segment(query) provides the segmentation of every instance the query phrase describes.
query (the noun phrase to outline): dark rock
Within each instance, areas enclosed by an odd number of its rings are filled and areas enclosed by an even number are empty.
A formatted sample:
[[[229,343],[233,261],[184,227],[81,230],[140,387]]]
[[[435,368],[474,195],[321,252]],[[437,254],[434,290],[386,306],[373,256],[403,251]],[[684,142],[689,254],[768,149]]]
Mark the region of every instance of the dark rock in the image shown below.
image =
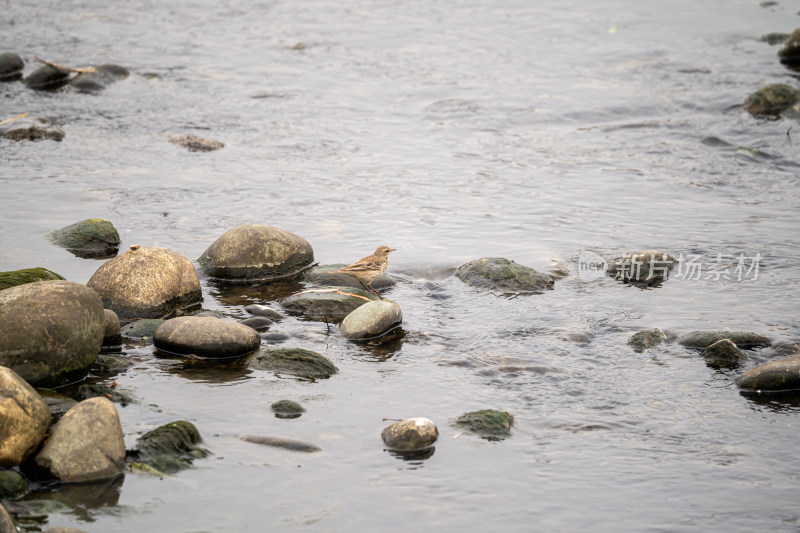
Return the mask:
[[[292,312],[301,314],[308,320],[321,321],[333,323],[341,322],[345,317],[359,307],[371,301],[379,300],[377,296],[365,290],[345,287],[304,291],[281,300],[280,304],[286,309]]]
[[[190,467],[196,458],[202,458],[209,455],[209,451],[197,445],[202,441],[200,434],[195,425],[187,421],[180,420],[159,427],[145,434],[137,440],[137,446],[135,451],[131,453],[131,457],[139,463],[147,465],[159,472],[169,474]]]
[[[743,105],[745,110],[755,117],[769,117],[773,118],[778,116],[787,109],[791,107],[800,100],[800,91],[786,84],[773,84],[762,88],[747,97]]]
[[[778,55],[782,63],[790,66],[794,66],[800,64],[800,28],[798,28],[790,35],[786,39],[781,49],[779,50]]]
[[[234,282],[272,281],[294,277],[300,274],[312,264],[314,259],[313,251],[309,243],[300,236],[274,227],[256,224],[248,224],[229,230],[217,239],[200,257],[198,261],[209,276],[217,281]]]
[[[712,344],[705,349],[702,354],[713,368],[724,368],[728,369],[738,367],[741,362],[747,360],[747,356],[729,339],[722,339]]]
[[[55,90],[67,85],[70,72],[66,70],[49,65],[45,65],[32,73],[23,81],[29,88],[37,90]]]
[[[370,302],[360,306],[345,317],[340,326],[339,331],[344,338],[351,340],[360,340],[374,338],[384,334],[398,326],[402,321],[402,310],[398,304],[389,300],[379,300]]]
[[[79,400],[84,400],[92,398],[103,397],[108,399],[115,403],[120,403],[123,407],[133,402],[133,398],[111,386],[101,383],[94,384],[84,384],[78,387],[76,395]]]
[[[265,436],[260,436],[242,435],[241,439],[248,442],[274,447],[282,448],[290,451],[294,451],[306,453],[312,453],[321,451],[321,448],[315,445],[290,439]]]
[[[214,140],[202,138],[194,135],[185,134],[168,137],[170,142],[186,149],[191,152],[206,152],[218,150],[226,146],[222,142]]]
[[[252,304],[245,307],[244,310],[249,313],[254,315],[268,318],[274,321],[279,321],[284,317],[280,312],[263,305],[257,304]]]
[[[23,60],[16,53],[2,53],[0,56],[0,81],[5,82],[10,81],[14,81],[21,79],[24,66]]]
[[[240,321],[241,324],[245,325],[254,329],[259,332],[263,332],[268,330],[273,322],[273,321],[268,318],[261,316],[257,316],[246,319]]]
[[[70,397],[50,389],[41,388],[37,388],[36,391],[48,407],[51,415],[52,423],[56,423],[61,417],[78,403],[77,401]]]
[[[14,498],[24,493],[27,489],[26,483],[23,477],[17,472],[9,470],[0,471],[0,498]],[[3,531],[1,527],[0,531]]]
[[[186,316],[168,320],[157,329],[153,337],[155,346],[161,350],[181,355],[212,359],[225,359],[241,357],[258,349],[261,339],[256,330],[243,324],[229,320],[207,317]]]
[[[3,133],[3,137],[15,141],[31,141],[52,140],[60,143],[64,137],[64,133],[61,131],[53,129],[49,130],[39,126],[33,126],[9,130]]]
[[[32,387],[10,368],[0,366],[0,467],[12,467],[22,464],[35,450],[44,437],[50,425],[51,418],[49,409],[45,403]]]
[[[629,338],[627,342],[636,352],[641,352],[647,349],[653,348],[661,344],[667,337],[665,333],[659,328],[654,328],[638,332]]]
[[[439,434],[438,428],[430,419],[418,417],[409,419],[391,424],[382,430],[381,436],[384,442],[390,449],[400,451],[415,451],[428,448],[433,445],[438,438]]]
[[[290,335],[282,331],[271,331],[266,333],[261,336],[263,340],[270,342],[282,342],[287,340],[292,337]]]
[[[338,264],[318,265],[307,271],[304,275],[306,281],[314,284],[339,287],[363,288],[358,280],[347,274],[338,272],[334,273],[328,273],[347,266],[345,263]],[[388,274],[384,273],[373,281],[370,285],[377,290],[393,286],[395,282]]]
[[[0,364],[11,368],[31,384],[59,383],[72,373],[86,369],[93,363],[100,349],[105,325],[102,302],[95,292],[83,285],[68,281],[43,281],[13,287],[0,291],[0,322],[3,326],[0,330]]]
[[[53,428],[50,437],[44,447],[36,456],[35,460],[38,467],[60,481],[68,483],[80,483],[110,478],[121,473],[125,457],[125,447],[120,419],[112,402],[106,398],[93,398],[81,402],[67,412]]]
[[[489,409],[471,412],[463,414],[456,419],[454,423],[457,427],[476,434],[485,439],[493,441],[502,440],[511,435],[510,430],[514,422],[513,416],[507,412]]]
[[[786,33],[775,32],[763,35],[758,40],[764,42],[770,45],[776,45],[784,43],[788,39],[790,34]]]
[[[737,347],[745,349],[771,345],[769,338],[750,332],[716,331],[695,331],[679,336],[678,343],[689,348],[700,349],[704,349],[723,339],[730,339]]]
[[[283,374],[288,374],[308,379],[322,379],[327,378],[338,372],[338,368],[327,358],[315,352],[297,348],[271,348],[269,349],[262,349],[252,358],[248,362],[249,366],[262,370],[268,370]]]
[[[676,261],[671,255],[655,250],[647,250],[642,252],[634,253],[613,259],[609,264],[606,273],[620,281],[642,283],[649,285],[655,285],[662,282],[668,278],[670,270],[674,268]]]
[[[109,220],[95,218],[84,220],[51,232],[44,236],[52,243],[64,248],[77,257],[86,258],[106,258],[116,256],[121,242],[118,232]]]
[[[119,319],[116,313],[108,309],[104,309],[104,316],[105,322],[104,334],[102,344],[103,347],[108,347],[119,346],[121,343],[121,328]]]
[[[539,272],[532,268],[521,265],[504,258],[492,258],[486,257],[463,264],[457,270],[455,275],[464,282],[469,285],[476,287],[504,293],[541,293],[554,287],[554,277],[548,274]]]
[[[93,72],[84,72],[80,73],[70,80],[70,85],[78,91],[87,92],[96,92],[102,90],[114,82],[128,77],[129,73],[128,69],[118,65],[110,64],[106,64],[95,67]]]
[[[102,353],[98,355],[94,364],[91,368],[92,373],[96,375],[108,377],[119,373],[127,369],[134,364],[134,361],[128,357],[121,355]]]
[[[759,365],[745,373],[736,380],[737,386],[744,391],[755,392],[776,392],[800,390],[800,355],[794,355]]]
[[[121,318],[162,318],[178,310],[194,306],[203,300],[198,276],[192,264],[186,257],[167,249],[159,247],[143,248],[133,244],[130,250],[103,264],[92,276],[87,284],[100,295],[106,308],[113,310]]]
[[[771,344],[771,347],[775,355],[782,356],[787,356],[791,355],[800,354],[800,343],[796,342],[786,341],[782,341]]]
[[[61,276],[44,268],[38,267],[12,271],[0,272],[0,290],[6,289],[15,286],[41,281],[64,280]]]
[[[122,335],[125,339],[151,341],[156,331],[166,320],[163,319],[143,319],[130,323],[120,330]]]
[[[272,404],[271,403],[271,408],[277,418],[288,419],[292,419],[300,417],[305,410],[299,403],[288,400],[281,400]]]

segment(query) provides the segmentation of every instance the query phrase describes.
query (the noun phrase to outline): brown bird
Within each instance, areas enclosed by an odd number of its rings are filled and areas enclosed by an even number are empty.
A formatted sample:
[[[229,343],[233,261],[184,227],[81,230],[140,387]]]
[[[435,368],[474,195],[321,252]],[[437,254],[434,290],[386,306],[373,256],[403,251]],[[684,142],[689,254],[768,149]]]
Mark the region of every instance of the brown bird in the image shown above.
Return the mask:
[[[396,250],[386,246],[379,246],[372,255],[365,257],[350,265],[334,271],[330,271],[326,273],[341,273],[346,274],[354,278],[367,290],[375,294],[381,299],[381,295],[370,284],[387,270],[388,262],[388,257],[389,253]]]

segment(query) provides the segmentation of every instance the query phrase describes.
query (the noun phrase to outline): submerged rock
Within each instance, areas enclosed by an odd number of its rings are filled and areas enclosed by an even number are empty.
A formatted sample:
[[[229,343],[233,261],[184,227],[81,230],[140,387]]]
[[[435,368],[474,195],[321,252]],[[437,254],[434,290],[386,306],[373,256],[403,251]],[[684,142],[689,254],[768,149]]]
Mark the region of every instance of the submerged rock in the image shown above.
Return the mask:
[[[121,318],[161,318],[169,315],[176,310],[186,308],[198,304],[203,300],[198,276],[192,264],[186,257],[167,249],[159,247],[143,248],[133,244],[130,250],[103,264],[92,276],[87,285],[101,296],[105,307],[114,311]]]
[[[648,285],[654,285],[662,282],[668,278],[670,270],[674,268],[676,261],[673,257],[663,252],[655,250],[648,250],[631,254],[613,259],[608,265],[606,274],[624,282],[631,282],[644,283]]]
[[[120,403],[123,407],[133,402],[133,398],[113,387],[102,383],[97,383],[93,384],[84,384],[79,387],[75,396],[80,400],[84,400],[92,398],[103,397],[108,399],[115,403]]]
[[[14,81],[21,79],[24,66],[23,60],[16,53],[0,53],[0,82]]]
[[[180,420],[159,427],[145,434],[137,440],[137,446],[135,451],[131,453],[131,457],[163,474],[169,474],[190,467],[195,459],[208,456],[210,452],[198,446],[202,440],[200,434],[195,425],[188,421]]]
[[[800,390],[800,355],[794,355],[759,365],[746,372],[736,380],[736,385],[744,391],[757,392],[776,392]]]
[[[69,82],[72,87],[79,91],[88,92],[94,92],[102,90],[116,81],[129,77],[129,70],[122,66],[111,64],[104,64],[94,67],[94,72],[81,72],[73,78]]]
[[[462,264],[454,274],[465,283],[475,287],[506,293],[540,293],[553,288],[555,278],[548,274],[539,272],[532,268],[521,265],[504,258],[487,257]]]
[[[121,473],[125,457],[125,447],[120,419],[112,402],[106,398],[93,398],[81,402],[67,412],[53,428],[49,440],[35,458],[37,466],[58,480],[68,483],[77,483],[94,481],[113,477]]]
[[[0,272],[0,290],[20,285],[41,281],[64,280],[64,278],[58,274],[44,268],[38,267],[34,268],[23,269],[14,271]]]
[[[0,467],[10,467],[22,464],[35,450],[44,437],[50,425],[51,417],[50,412],[46,404],[33,388],[15,372],[9,368],[0,366]]]
[[[278,311],[266,306],[258,304],[252,304],[245,307],[244,310],[249,313],[257,316],[264,317],[270,319],[274,321],[278,321],[282,319],[283,315]]]
[[[250,327],[259,332],[263,332],[268,330],[273,323],[273,321],[268,318],[261,316],[257,316],[242,320],[238,322],[249,327]]]
[[[277,418],[288,419],[292,419],[300,417],[305,410],[299,403],[288,400],[281,400],[272,404],[271,403],[271,408]]]
[[[800,28],[798,28],[790,35],[786,39],[782,47],[778,52],[778,55],[782,63],[790,66],[794,66],[800,64]]]
[[[91,368],[91,372],[96,375],[108,377],[119,373],[125,370],[134,364],[134,361],[130,358],[122,355],[118,355],[107,353],[102,353],[98,355],[94,364]]]
[[[713,368],[737,368],[741,362],[747,360],[747,355],[742,352],[730,339],[722,339],[712,344],[705,349],[702,354]]]
[[[330,289],[323,289],[304,291],[282,299],[280,304],[289,311],[301,314],[308,320],[336,323],[341,322],[348,315],[361,306],[369,302],[378,300],[377,296],[365,290],[345,287],[335,287]]]
[[[61,417],[78,403],[77,401],[70,397],[50,389],[41,388],[37,388],[36,391],[48,407],[52,422],[53,423],[57,422]]]
[[[782,341],[771,344],[771,347],[775,355],[784,356],[800,354],[800,342]]]
[[[105,323],[102,345],[104,347],[108,347],[119,346],[121,343],[121,328],[118,316],[115,312],[108,309],[104,309],[104,325]]]
[[[14,498],[24,493],[27,489],[26,483],[23,477],[15,471],[5,470],[0,472],[0,498]],[[0,526],[0,531],[5,531],[1,528]]]
[[[329,286],[342,287],[363,288],[358,280],[347,274],[339,272],[333,273],[328,273],[347,266],[345,263],[336,264],[318,265],[307,271],[304,276],[305,280],[311,283]],[[388,274],[384,273],[374,280],[370,285],[377,290],[393,286],[395,282]]]
[[[112,257],[117,254],[121,242],[118,232],[110,221],[103,219],[96,218],[81,221],[51,232],[44,236],[51,242],[66,249],[72,254],[82,258],[103,258]]]
[[[454,423],[457,427],[476,434],[485,439],[494,441],[498,440],[502,440],[511,435],[511,428],[514,422],[514,417],[507,412],[489,409],[465,413],[458,417]]]
[[[370,302],[360,306],[345,317],[340,326],[339,330],[343,337],[350,340],[358,340],[374,338],[384,334],[398,326],[402,321],[402,310],[398,304],[389,300],[379,300]]]
[[[16,141],[33,141],[50,140],[58,142],[62,141],[64,137],[64,133],[60,130],[43,128],[43,127],[34,125],[26,128],[18,128],[6,131],[3,135],[4,138]]]
[[[239,322],[211,317],[186,316],[171,319],[163,323],[156,331],[153,338],[155,347],[165,351],[182,355],[213,359],[227,359],[241,357],[259,348],[261,339],[256,330]]]
[[[656,347],[668,338],[665,333],[659,328],[652,328],[652,329],[641,331],[635,334],[628,339],[627,344],[633,347],[635,351],[639,352]]]
[[[217,281],[238,282],[273,281],[297,276],[311,265],[314,259],[313,251],[309,243],[300,236],[274,227],[257,224],[248,224],[229,230],[218,238],[200,257],[198,261],[209,276]]]
[[[309,379],[321,379],[328,378],[338,372],[338,368],[324,356],[315,352],[298,348],[271,348],[260,350],[255,356],[248,361],[249,366],[262,370],[268,370],[283,374],[288,374]]]
[[[403,452],[414,451],[420,450],[431,447],[438,438],[439,432],[434,422],[426,418],[419,417],[405,420],[391,424],[382,430],[381,436],[383,441],[390,449]]]
[[[745,111],[754,116],[777,117],[784,111],[797,103],[800,99],[800,91],[786,84],[773,84],[762,88],[747,97],[743,104]]]
[[[722,330],[724,331],[696,331],[685,334],[678,337],[678,343],[689,348],[700,349],[704,349],[721,340],[727,339],[733,342],[737,347],[745,349],[754,348],[764,346],[769,346],[771,342],[769,338],[750,332],[736,332]]]
[[[23,81],[29,88],[37,90],[56,90],[66,85],[69,81],[70,71],[49,65],[45,65],[32,73]]]
[[[191,152],[206,152],[218,150],[226,146],[222,142],[214,140],[202,138],[198,136],[187,134],[182,135],[177,135],[169,137],[170,142],[186,149]]]
[[[0,330],[0,364],[11,368],[30,384],[59,383],[71,373],[86,369],[93,363],[101,347],[105,325],[102,302],[95,292],[83,285],[68,281],[43,281],[13,287],[0,291],[0,322],[3,326]]]
[[[790,34],[786,33],[778,32],[773,32],[768,34],[762,35],[758,41],[765,42],[770,45],[776,45],[784,43],[788,39]]]
[[[135,340],[152,341],[155,331],[166,321],[163,319],[143,319],[130,323],[121,329],[121,333],[124,338]]]
[[[313,453],[321,451],[321,448],[316,445],[290,439],[265,436],[242,435],[241,439],[247,442],[286,449],[286,450],[307,453]]]

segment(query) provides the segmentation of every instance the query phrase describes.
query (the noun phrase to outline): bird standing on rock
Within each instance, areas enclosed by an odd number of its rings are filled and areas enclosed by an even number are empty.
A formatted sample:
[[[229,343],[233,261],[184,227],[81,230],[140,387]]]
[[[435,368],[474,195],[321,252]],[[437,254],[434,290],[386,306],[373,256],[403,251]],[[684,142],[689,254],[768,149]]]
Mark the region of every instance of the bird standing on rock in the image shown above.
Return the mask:
[[[367,290],[382,299],[381,294],[371,286],[371,283],[386,271],[388,264],[388,257],[389,253],[396,250],[386,246],[379,246],[372,255],[365,257],[350,265],[334,271],[327,272],[328,274],[337,273],[341,273],[346,274],[354,278]]]

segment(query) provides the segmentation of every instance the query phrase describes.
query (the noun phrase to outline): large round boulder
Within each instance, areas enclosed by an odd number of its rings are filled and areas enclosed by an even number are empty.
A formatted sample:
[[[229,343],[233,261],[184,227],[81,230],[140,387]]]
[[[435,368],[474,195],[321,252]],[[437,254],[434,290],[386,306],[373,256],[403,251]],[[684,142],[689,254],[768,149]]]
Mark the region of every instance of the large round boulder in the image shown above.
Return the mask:
[[[298,235],[270,226],[255,224],[248,224],[229,230],[218,238],[200,257],[198,261],[209,276],[216,281],[234,282],[271,281],[293,277],[308,268],[314,261],[313,251],[309,243]]]
[[[121,241],[118,232],[111,222],[104,219],[97,218],[80,221],[44,235],[50,242],[66,249],[74,255],[83,258],[99,258],[112,257],[117,254]]]
[[[171,314],[176,310],[196,305],[203,300],[198,276],[191,262],[185,256],[161,247],[140,247],[134,244],[128,252],[106,262],[94,273],[87,284],[100,295],[106,308],[113,310],[121,318],[160,318]]]
[[[431,447],[438,438],[439,432],[434,422],[429,419],[421,417],[417,417],[397,422],[386,427],[382,430],[381,437],[385,444],[392,450],[403,452],[419,451]]]
[[[110,478],[122,472],[126,454],[123,434],[120,419],[112,402],[103,396],[83,401],[68,411],[52,429],[50,437],[44,447],[36,456],[35,460],[38,467],[60,481],[70,483],[88,482]]]
[[[554,287],[554,277],[548,274],[539,272],[532,268],[521,265],[505,258],[485,257],[461,265],[457,270],[455,275],[465,283],[472,286],[505,293],[541,293]]]
[[[345,317],[340,326],[340,334],[348,340],[364,340],[380,336],[397,327],[402,321],[402,310],[398,304],[389,300],[376,300],[360,306]]]
[[[756,366],[736,379],[736,385],[744,391],[757,392],[779,392],[800,390],[800,355],[794,355]]]
[[[51,416],[48,406],[32,387],[10,368],[0,366],[0,467],[12,467],[23,463],[28,456],[34,451],[44,437],[50,424]]]
[[[208,316],[188,316],[170,319],[164,322],[155,332],[153,339],[155,347],[161,350],[181,355],[212,359],[229,359],[243,356],[258,349],[261,340],[257,331],[251,327],[235,321]]]
[[[64,278],[58,274],[44,268],[38,267],[12,271],[0,272],[0,290],[6,289],[11,287],[39,281],[43,281],[64,280]]]
[[[11,368],[31,384],[58,383],[70,373],[88,368],[95,360],[102,343],[105,326],[103,305],[97,293],[83,285],[68,281],[43,281],[13,287],[0,292],[0,364]]]

